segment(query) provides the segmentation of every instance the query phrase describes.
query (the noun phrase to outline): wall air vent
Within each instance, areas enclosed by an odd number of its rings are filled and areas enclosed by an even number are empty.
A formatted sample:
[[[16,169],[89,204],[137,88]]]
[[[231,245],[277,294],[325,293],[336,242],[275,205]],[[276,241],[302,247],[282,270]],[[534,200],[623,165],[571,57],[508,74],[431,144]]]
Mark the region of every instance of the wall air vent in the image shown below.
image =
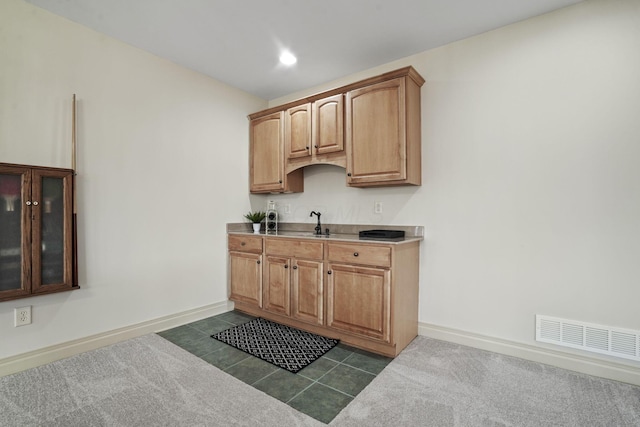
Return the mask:
[[[536,341],[554,344],[567,347],[634,360],[640,361],[640,331],[629,330],[558,318],[540,315],[536,315]]]

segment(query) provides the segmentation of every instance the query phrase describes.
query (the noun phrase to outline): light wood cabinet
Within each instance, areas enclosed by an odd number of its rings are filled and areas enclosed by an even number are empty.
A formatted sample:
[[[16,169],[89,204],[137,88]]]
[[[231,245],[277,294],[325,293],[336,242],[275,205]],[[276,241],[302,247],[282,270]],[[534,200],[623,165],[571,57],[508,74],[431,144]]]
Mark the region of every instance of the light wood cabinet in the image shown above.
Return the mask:
[[[228,235],[229,262],[229,287],[230,299],[236,301],[248,304],[258,308],[262,307],[262,238],[255,236],[248,236]]]
[[[305,104],[291,108],[285,111],[285,128],[284,132],[286,152],[287,159],[298,158],[312,155],[312,140],[311,125],[312,121],[311,106],[310,102]]]
[[[284,160],[284,123],[283,112],[278,112],[253,119],[250,123],[250,192],[255,193],[286,192],[298,192],[303,191],[303,180],[302,169],[285,175]]]
[[[20,165],[0,164],[0,301],[27,297],[42,294],[78,289],[74,276],[74,268],[73,185],[73,171],[68,169],[50,168]]]
[[[421,185],[421,130],[420,89],[425,81],[412,67],[407,67],[252,114],[251,118],[251,192],[257,193],[272,192],[303,192],[303,168],[310,165],[321,164],[335,165],[346,169],[347,185],[357,187],[393,186],[398,185]]]
[[[350,345],[394,357],[417,335],[419,247],[419,241],[415,240],[399,243],[368,242],[335,240],[331,238],[314,239],[265,236],[263,256],[265,260],[263,275],[262,307],[254,301],[258,298],[254,290],[250,299],[232,293],[230,298],[236,302],[236,309],[308,331],[339,339]],[[249,283],[258,280],[253,276],[246,276],[242,283]],[[231,249],[232,240],[230,236],[230,257],[237,256]],[[251,270],[251,266],[245,265],[242,270]],[[245,235],[235,235],[236,240]],[[261,246],[254,244],[255,249]]]
[[[312,144],[316,154],[319,155],[341,152],[344,150],[344,98],[343,93],[323,98],[314,102],[312,108],[313,117],[312,126]]]
[[[264,309],[275,313],[279,313],[306,322],[323,324],[323,242],[310,242],[297,239],[291,240],[270,238],[266,237],[265,242],[265,254],[267,261],[264,274]]]
[[[390,303],[392,252],[392,247],[383,245],[372,245],[344,243],[329,243],[327,249],[328,268],[327,299],[327,326],[390,342]]]
[[[290,316],[290,273],[291,259],[266,255],[264,274],[264,289],[263,293],[264,309],[275,313],[279,313]]]
[[[349,185],[359,187],[389,185],[421,185],[420,87],[409,75],[349,91],[346,96],[347,181]]]
[[[293,268],[292,274],[293,278],[292,283],[292,311],[291,316],[296,319],[306,322],[322,325],[324,322],[324,263],[319,261],[296,259]]]
[[[329,263],[328,268],[327,297],[327,326],[389,342],[390,338],[390,270],[381,268],[369,268],[336,263]]]
[[[344,150],[344,97],[341,93],[289,108],[285,112],[285,171],[289,173],[312,164],[331,164],[342,167],[346,167],[346,154]]]

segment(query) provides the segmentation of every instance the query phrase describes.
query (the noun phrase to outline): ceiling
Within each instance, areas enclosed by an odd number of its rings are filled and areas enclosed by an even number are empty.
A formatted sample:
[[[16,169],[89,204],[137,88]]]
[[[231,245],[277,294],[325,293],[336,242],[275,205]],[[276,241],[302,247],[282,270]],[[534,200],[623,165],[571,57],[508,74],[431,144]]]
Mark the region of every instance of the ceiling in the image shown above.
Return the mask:
[[[202,73],[264,99],[269,100],[439,46],[577,3],[582,0],[271,0],[25,0],[30,3],[117,39]],[[289,68],[279,64],[280,49],[289,49],[299,61]]]

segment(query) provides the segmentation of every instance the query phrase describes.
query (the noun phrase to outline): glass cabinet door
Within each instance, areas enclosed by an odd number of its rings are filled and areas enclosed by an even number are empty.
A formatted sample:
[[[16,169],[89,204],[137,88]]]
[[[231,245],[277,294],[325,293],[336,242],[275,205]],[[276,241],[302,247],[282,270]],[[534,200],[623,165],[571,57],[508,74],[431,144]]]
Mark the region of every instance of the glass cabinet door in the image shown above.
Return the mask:
[[[72,225],[71,221],[72,197],[72,173],[44,170],[33,170],[32,200],[32,262],[33,268],[32,287],[33,292],[49,292],[58,288],[70,288],[72,284]]]
[[[29,251],[30,231],[30,219],[29,214],[30,208],[26,203],[30,197],[30,172],[28,168],[0,166],[0,296],[17,296],[30,294],[30,255]]]

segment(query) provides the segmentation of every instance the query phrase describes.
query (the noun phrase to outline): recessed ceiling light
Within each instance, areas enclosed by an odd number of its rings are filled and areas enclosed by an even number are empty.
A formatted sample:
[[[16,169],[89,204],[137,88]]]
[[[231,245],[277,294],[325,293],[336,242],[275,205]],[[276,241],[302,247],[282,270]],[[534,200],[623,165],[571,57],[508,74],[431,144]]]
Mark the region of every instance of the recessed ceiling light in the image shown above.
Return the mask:
[[[280,55],[279,59],[282,64],[289,66],[294,64],[297,62],[297,58],[290,52],[289,51],[285,51]]]

